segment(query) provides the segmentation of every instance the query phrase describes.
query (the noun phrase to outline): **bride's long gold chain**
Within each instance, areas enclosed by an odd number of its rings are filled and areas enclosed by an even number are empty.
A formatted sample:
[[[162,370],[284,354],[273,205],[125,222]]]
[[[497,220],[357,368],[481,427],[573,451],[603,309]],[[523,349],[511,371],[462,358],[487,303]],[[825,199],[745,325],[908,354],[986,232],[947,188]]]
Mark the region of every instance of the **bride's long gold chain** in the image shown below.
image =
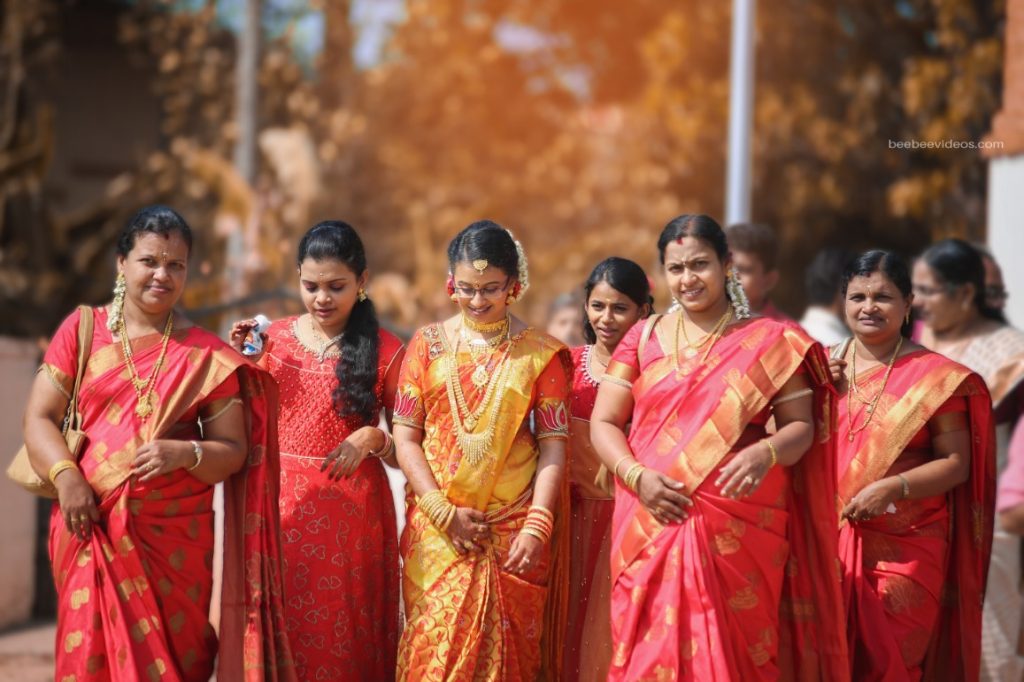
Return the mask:
[[[481,462],[490,449],[496,432],[498,412],[503,401],[503,395],[496,395],[498,387],[506,384],[512,365],[510,359],[515,343],[515,339],[509,339],[508,344],[487,384],[482,397],[475,409],[470,410],[459,376],[458,357],[458,341],[454,348],[446,347],[445,364],[446,390],[456,429],[456,437],[461,449],[471,465],[475,466]],[[486,424],[482,432],[472,433],[482,421]]]

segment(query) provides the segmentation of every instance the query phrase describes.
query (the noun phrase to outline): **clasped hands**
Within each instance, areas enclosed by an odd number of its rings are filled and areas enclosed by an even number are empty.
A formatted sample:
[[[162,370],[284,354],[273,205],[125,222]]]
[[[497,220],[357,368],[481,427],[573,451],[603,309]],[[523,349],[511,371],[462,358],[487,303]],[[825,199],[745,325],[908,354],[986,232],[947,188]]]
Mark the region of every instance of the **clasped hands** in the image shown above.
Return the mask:
[[[491,530],[484,513],[474,508],[458,507],[447,531],[447,533],[456,551],[461,555],[484,551],[484,545],[490,538]],[[523,574],[539,563],[543,549],[543,545],[540,539],[525,533],[519,533],[513,540],[507,557],[502,568],[512,573]]]

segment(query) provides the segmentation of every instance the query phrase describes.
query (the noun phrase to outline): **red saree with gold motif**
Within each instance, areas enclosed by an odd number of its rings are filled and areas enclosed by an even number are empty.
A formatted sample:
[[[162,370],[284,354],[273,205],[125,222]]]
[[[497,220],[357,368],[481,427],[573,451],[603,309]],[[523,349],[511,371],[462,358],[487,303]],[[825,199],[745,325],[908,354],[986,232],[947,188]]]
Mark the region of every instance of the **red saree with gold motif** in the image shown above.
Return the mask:
[[[217,655],[217,674],[223,680],[294,680],[283,624],[277,504],[276,387],[268,377],[210,333],[195,327],[172,333],[161,373],[155,377],[154,413],[144,422],[134,413],[137,399],[122,351],[105,326],[106,310],[97,309],[93,344],[80,391],[80,407],[88,440],[78,463],[97,496],[101,519],[84,543],[68,532],[56,504],[51,519],[49,549],[58,595],[56,681],[87,682],[143,680],[208,681]],[[219,645],[209,621],[214,541],[212,487],[182,469],[143,483],[128,474],[137,448],[152,439],[201,439],[199,420],[211,405],[219,409],[239,395],[246,409],[249,453],[244,469],[225,482],[225,550]],[[63,322],[46,353],[45,370],[66,393],[75,374],[78,312]],[[153,334],[132,341],[135,364],[141,376],[149,376],[160,351],[161,334]]]
[[[493,441],[484,458],[474,465],[458,445],[446,385],[448,358],[454,352],[439,324],[421,329],[410,342],[402,370],[394,421],[424,431],[422,446],[436,483],[453,504],[485,511],[492,532],[483,552],[458,555],[447,534],[435,528],[417,506],[411,491],[407,499],[407,523],[399,546],[404,562],[403,587],[407,621],[399,646],[398,680],[511,682],[537,679],[542,666],[541,636],[560,635],[563,625],[546,612],[552,561],[551,545],[527,574],[517,575],[502,569],[513,540],[524,524],[531,500],[539,453],[538,438],[567,438],[568,422],[566,403],[572,369],[567,349],[550,336],[527,328],[495,351],[500,354],[508,343],[514,344],[509,356],[512,367],[497,414]],[[478,404],[484,391],[470,381],[475,365],[468,352],[460,352],[454,362],[469,406]]]
[[[654,333],[637,358],[643,322],[630,331],[617,349],[607,374],[633,382],[634,409],[628,441],[633,454],[643,465],[681,481],[693,503],[683,524],[662,525],[644,509],[633,492],[617,485],[612,535],[612,629],[615,648],[608,680],[846,680],[849,676],[836,549],[834,450],[831,427],[833,393],[822,348],[798,329],[760,317],[729,326],[707,357],[680,358]],[[806,374],[814,390],[816,432],[813,446],[794,467],[773,467],[752,495],[736,500],[722,497],[714,483],[719,471],[736,453],[765,436],[772,401],[786,381],[800,371]]]
[[[978,680],[980,662],[981,612],[992,542],[995,480],[995,459],[991,399],[982,379],[963,366],[931,351],[919,350],[898,358],[887,383],[883,382],[884,366],[857,379],[862,391],[871,397],[884,390],[866,428],[862,428],[867,415],[865,403],[857,400],[845,395],[839,399],[837,428],[839,491],[842,506],[869,483],[912,469],[933,459],[932,438],[943,433],[968,429],[971,436],[970,478],[946,494],[895,502],[896,511],[865,521],[840,523],[840,544],[853,678],[859,680]]]

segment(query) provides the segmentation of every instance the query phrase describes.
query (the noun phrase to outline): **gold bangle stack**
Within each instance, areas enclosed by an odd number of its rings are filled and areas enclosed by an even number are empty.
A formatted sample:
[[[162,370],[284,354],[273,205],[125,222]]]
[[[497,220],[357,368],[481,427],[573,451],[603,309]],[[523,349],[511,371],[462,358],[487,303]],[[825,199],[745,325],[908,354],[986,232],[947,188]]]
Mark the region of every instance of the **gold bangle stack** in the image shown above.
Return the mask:
[[[624,455],[615,464],[612,472],[614,477],[618,478],[618,470],[620,465],[625,461],[631,459],[632,455]]]
[[[630,490],[636,493],[638,488],[639,482],[642,475],[646,468],[638,462],[627,469],[626,473],[622,480],[624,485]]]
[[[442,531],[446,531],[450,525],[456,513],[456,506],[450,502],[442,491],[438,490],[434,490],[419,498],[418,505],[422,511],[436,528]]]
[[[761,442],[765,444],[770,452],[771,460],[769,467],[770,468],[774,467],[778,462],[778,455],[777,450],[775,446],[772,441],[768,438],[764,438]]]
[[[537,506],[531,506],[528,512],[527,517],[521,532],[537,538],[546,545],[554,531],[554,514],[549,510],[543,507]]]
[[[61,473],[69,469],[78,469],[78,464],[73,460],[65,459],[57,462],[49,469],[47,476],[51,483],[55,485],[55,478]]]

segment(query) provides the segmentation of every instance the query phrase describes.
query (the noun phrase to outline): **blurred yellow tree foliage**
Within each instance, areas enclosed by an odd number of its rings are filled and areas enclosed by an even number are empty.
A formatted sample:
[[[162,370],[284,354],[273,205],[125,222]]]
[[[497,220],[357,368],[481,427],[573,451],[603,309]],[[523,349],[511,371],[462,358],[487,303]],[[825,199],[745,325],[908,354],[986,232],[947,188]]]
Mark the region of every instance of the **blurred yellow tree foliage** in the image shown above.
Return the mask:
[[[356,67],[351,55],[357,35],[350,2],[320,2],[307,10],[322,13],[325,45],[313,70],[297,61],[288,29],[265,43],[260,73],[261,173],[254,187],[239,184],[228,163],[234,141],[234,36],[217,21],[215,2],[185,12],[172,0],[136,2],[123,17],[121,39],[133,55],[159,67],[153,85],[160,98],[165,142],[123,187],[124,204],[158,198],[179,208],[200,228],[197,269],[187,303],[194,308],[219,303],[224,230],[244,229],[253,254],[246,265],[251,290],[290,289],[298,236],[316,220],[339,217],[357,226],[367,242],[373,271],[401,273],[411,280],[423,317],[441,314],[446,241],[475,218],[491,217],[512,229],[528,248],[535,285],[526,302],[535,321],[553,296],[579,285],[596,262],[608,255],[631,257],[654,273],[656,234],[666,221],[682,211],[722,215],[725,172],[730,3],[592,0],[583,3],[548,0],[406,0],[381,54],[368,68]],[[955,234],[975,238],[983,236],[986,165],[978,149],[898,149],[893,141],[981,140],[1000,101],[1003,3],[962,0],[903,0],[893,3],[775,1],[758,5],[753,219],[775,225],[784,240],[782,300],[794,308],[801,300],[802,265],[824,244],[916,250],[933,237]]]

